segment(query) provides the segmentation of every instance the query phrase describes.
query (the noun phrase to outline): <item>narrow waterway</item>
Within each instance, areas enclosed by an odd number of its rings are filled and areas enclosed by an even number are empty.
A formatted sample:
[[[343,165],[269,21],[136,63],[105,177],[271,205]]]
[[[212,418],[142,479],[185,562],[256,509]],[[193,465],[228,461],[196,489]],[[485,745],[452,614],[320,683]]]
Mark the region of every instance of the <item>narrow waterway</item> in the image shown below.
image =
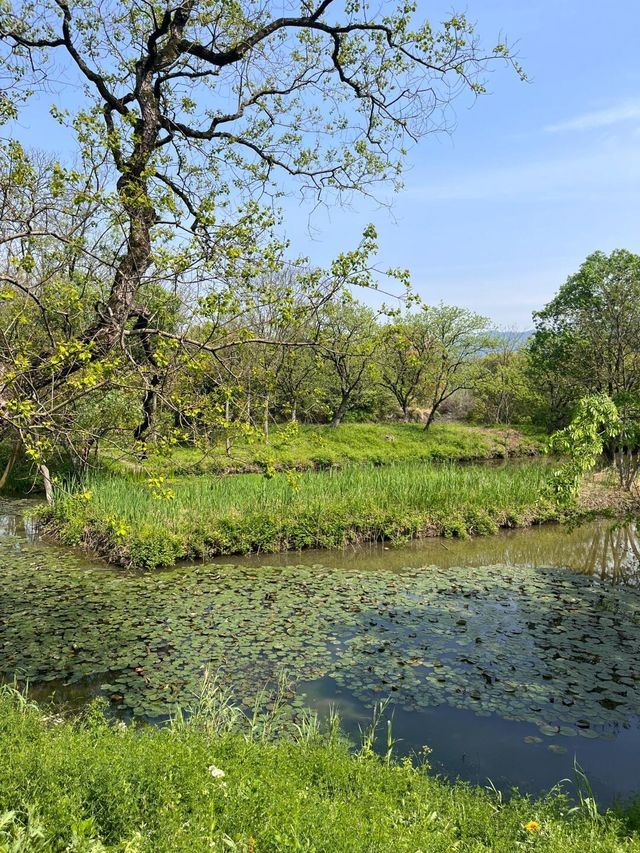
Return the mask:
[[[29,683],[33,695],[75,705],[104,694],[113,714],[161,722],[177,707],[193,704],[205,674],[232,691],[237,703],[249,707],[263,688],[268,706],[275,681],[284,672],[291,687],[287,700],[292,719],[308,706],[325,715],[334,706],[354,739],[370,723],[375,703],[386,702],[397,753],[419,753],[426,745],[434,771],[503,789],[544,790],[582,768],[602,804],[640,792],[640,548],[637,530],[600,521],[571,530],[549,526],[467,541],[429,540],[404,546],[240,558],[143,575],[122,573],[67,549],[43,543],[21,516],[26,503],[0,503],[0,676]]]

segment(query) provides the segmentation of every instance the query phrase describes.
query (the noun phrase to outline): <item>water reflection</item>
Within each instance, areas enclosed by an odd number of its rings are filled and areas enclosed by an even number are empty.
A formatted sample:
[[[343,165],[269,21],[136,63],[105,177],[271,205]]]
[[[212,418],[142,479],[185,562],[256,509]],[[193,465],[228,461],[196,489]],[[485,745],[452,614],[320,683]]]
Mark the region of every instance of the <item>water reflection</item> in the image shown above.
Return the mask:
[[[636,586],[640,584],[640,529],[634,523],[616,524],[608,519],[568,528],[560,525],[546,525],[524,529],[501,531],[498,535],[461,540],[426,539],[399,546],[376,545],[353,547],[340,551],[313,550],[281,554],[256,555],[221,558],[213,562],[257,567],[262,566],[320,565],[346,569],[380,571],[435,565],[442,568],[461,566],[477,567],[495,564],[503,564],[536,567],[567,567],[586,575],[595,576],[605,581]]]
[[[30,544],[34,543],[38,537],[37,526],[34,521],[27,517],[25,513],[30,508],[34,506],[35,502],[27,500],[22,500],[8,501],[0,500],[0,537],[7,537],[25,540]]]
[[[22,504],[0,504],[0,626],[1,670],[9,680],[18,669],[34,673],[38,698],[47,698],[54,689],[66,701],[82,703],[97,693],[136,699],[130,707],[138,716],[166,710],[166,690],[197,681],[202,666],[225,674],[229,685],[240,684],[239,697],[250,696],[281,666],[297,679],[305,701],[319,711],[334,703],[354,738],[370,721],[373,701],[390,697],[399,752],[413,752],[428,744],[437,771],[482,783],[489,777],[500,787],[539,791],[570,775],[576,757],[603,803],[638,790],[637,757],[640,751],[640,606],[639,529],[603,521],[572,529],[547,526],[465,541],[426,540],[401,547],[377,547],[223,559],[210,566],[186,566],[172,572],[130,576],[106,567],[96,573],[89,559],[35,540],[33,528],[21,520]]]
[[[602,580],[636,586],[640,584],[640,531],[636,525],[629,523],[617,525],[611,524],[602,525],[592,531],[586,552],[584,556],[582,566],[578,565],[577,569],[585,574],[598,577]]]
[[[315,550],[277,554],[228,555],[209,561],[214,565],[242,565],[248,567],[274,566],[317,565],[356,570],[391,571],[434,565],[442,568],[499,564],[539,567],[547,566],[566,567],[604,581],[635,586],[640,586],[640,528],[637,524],[601,520],[572,527],[551,524],[523,529],[500,531],[496,536],[446,540],[439,538],[417,540],[401,545],[380,544],[357,546],[335,551]],[[39,539],[37,525],[23,514],[36,505],[34,500],[0,500],[0,536],[21,539],[33,544]]]

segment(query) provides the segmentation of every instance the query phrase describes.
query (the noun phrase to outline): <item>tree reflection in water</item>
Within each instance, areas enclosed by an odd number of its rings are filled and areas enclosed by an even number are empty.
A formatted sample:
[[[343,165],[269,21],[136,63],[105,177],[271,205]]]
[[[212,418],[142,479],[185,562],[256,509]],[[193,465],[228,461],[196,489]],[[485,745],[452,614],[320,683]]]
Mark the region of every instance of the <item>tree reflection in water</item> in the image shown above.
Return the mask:
[[[585,563],[581,571],[586,574],[598,577],[602,580],[634,586],[640,586],[640,533],[637,525],[632,523],[625,524],[610,524],[594,530],[588,550],[585,556]]]

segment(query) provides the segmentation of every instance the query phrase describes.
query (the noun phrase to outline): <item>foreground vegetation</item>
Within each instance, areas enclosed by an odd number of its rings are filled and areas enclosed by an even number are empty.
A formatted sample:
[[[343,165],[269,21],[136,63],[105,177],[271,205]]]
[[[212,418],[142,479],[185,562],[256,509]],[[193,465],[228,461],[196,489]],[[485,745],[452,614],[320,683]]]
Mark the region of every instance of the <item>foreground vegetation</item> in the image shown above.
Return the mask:
[[[488,851],[510,853],[518,849],[552,850],[561,853],[640,851],[640,838],[632,831],[632,816],[599,815],[591,799],[582,797],[575,808],[557,791],[537,800],[517,795],[505,802],[495,791],[448,783],[429,775],[426,769],[375,756],[368,738],[359,754],[353,754],[335,727],[322,736],[311,719],[294,739],[267,740],[256,727],[232,725],[230,714],[197,714],[191,722],[178,721],[164,728],[137,728],[108,724],[95,708],[75,723],[48,716],[7,688],[0,697],[0,850],[33,851],[126,851],[130,853],[227,850],[248,852],[300,850],[315,851]]]
[[[502,466],[438,464],[400,464],[386,467],[352,466],[337,471],[243,476],[216,479],[200,476],[148,480],[137,475],[98,475],[86,480],[85,489],[60,498],[41,514],[48,530],[67,544],[80,544],[113,561],[145,568],[173,564],[176,560],[255,551],[269,552],[314,547],[338,547],[357,542],[398,541],[424,536],[460,536],[495,533],[500,526],[522,526],[558,518],[555,502],[543,497],[552,473],[544,461]]]

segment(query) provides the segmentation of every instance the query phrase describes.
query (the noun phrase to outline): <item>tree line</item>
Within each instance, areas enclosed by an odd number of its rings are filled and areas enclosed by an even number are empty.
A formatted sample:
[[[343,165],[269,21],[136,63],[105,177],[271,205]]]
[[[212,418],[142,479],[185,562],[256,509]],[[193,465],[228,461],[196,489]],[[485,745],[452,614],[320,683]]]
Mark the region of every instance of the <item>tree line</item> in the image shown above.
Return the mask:
[[[448,108],[455,98],[483,94],[486,74],[497,61],[525,75],[504,40],[485,48],[468,18],[455,13],[440,23],[419,21],[413,4],[319,3],[225,3],[188,0],[173,3],[121,2],[70,4],[63,0],[14,0],[0,8],[0,123],[9,130],[0,140],[0,442],[11,449],[0,486],[15,460],[23,454],[37,467],[50,495],[49,463],[59,453],[68,454],[81,468],[100,443],[144,453],[147,446],[223,438],[230,447],[236,435],[259,431],[266,441],[273,421],[341,422],[345,418],[418,417],[427,429],[447,407],[488,422],[532,421],[554,427],[567,423],[580,397],[600,391],[613,400],[625,423],[624,453],[634,446],[638,387],[638,258],[626,251],[592,255],[535,317],[535,333],[525,348],[506,336],[491,339],[489,321],[461,307],[421,305],[409,291],[407,271],[376,269],[376,230],[367,227],[358,246],[340,252],[326,270],[293,256],[279,229],[278,198],[297,191],[312,204],[339,204],[354,193],[374,194],[378,184],[398,185],[408,144],[448,127]],[[60,123],[72,155],[56,159],[24,149],[15,136],[23,103],[31,97]],[[405,297],[376,313],[356,298],[363,289],[388,290]],[[73,110],[50,95],[51,83],[64,77],[74,89]]]
[[[77,432],[91,421],[96,436],[108,428],[128,430],[129,394],[141,396],[142,414],[134,428],[139,440],[145,439],[182,371],[199,372],[210,356],[224,369],[224,354],[242,344],[266,342],[246,321],[246,315],[273,305],[269,279],[284,266],[288,247],[279,235],[278,198],[296,192],[312,204],[338,204],[356,193],[374,194],[378,185],[398,187],[408,144],[449,126],[449,106],[458,96],[474,99],[485,91],[484,80],[491,65],[505,64],[524,76],[505,40],[485,48],[468,17],[455,13],[439,23],[419,19],[415,4],[290,0],[277,4],[255,2],[111,0],[72,4],[64,0],[9,0],[0,7],[0,121],[10,129],[0,148],[2,274],[4,310],[0,383],[0,430],[13,436],[38,467],[50,493],[47,460],[55,446],[68,444],[78,456]],[[315,312],[332,294],[351,286],[372,286],[370,231],[359,248],[341,253],[327,272],[295,275],[304,297],[283,302],[281,323],[288,325],[301,303]],[[62,126],[70,156],[49,161],[25,151],[15,139],[24,102],[31,99]],[[73,107],[50,93],[64,79]]]

